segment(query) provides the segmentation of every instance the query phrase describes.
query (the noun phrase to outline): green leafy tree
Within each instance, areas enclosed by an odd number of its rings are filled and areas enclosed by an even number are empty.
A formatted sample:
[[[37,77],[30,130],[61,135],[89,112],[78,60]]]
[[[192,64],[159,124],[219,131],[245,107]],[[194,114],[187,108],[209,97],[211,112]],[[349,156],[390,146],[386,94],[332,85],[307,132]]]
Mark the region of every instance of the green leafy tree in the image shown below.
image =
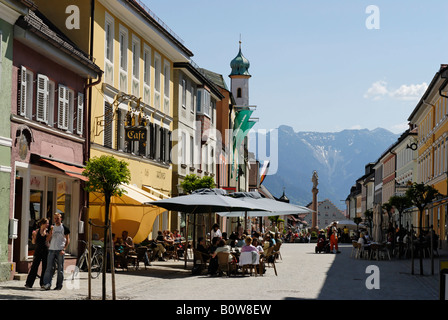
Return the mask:
[[[406,195],[412,203],[412,204],[418,208],[419,212],[419,226],[420,232],[419,237],[422,238],[423,236],[422,230],[423,226],[422,221],[423,223],[423,212],[428,204],[430,204],[440,193],[433,187],[429,185],[425,185],[424,183],[413,183],[406,191]],[[422,248],[420,244],[419,249],[420,273],[422,276],[423,274]]]
[[[370,234],[370,235],[372,234],[373,218],[373,210],[371,209],[369,209],[364,212],[365,220],[366,225],[369,226]]]
[[[105,198],[105,217],[104,240],[103,257],[107,257],[106,251],[108,239],[109,220],[110,210],[110,202],[112,196],[121,196],[125,191],[119,185],[123,183],[129,183],[131,175],[128,167],[128,163],[122,160],[118,160],[112,156],[106,156],[104,155],[100,157],[95,157],[89,160],[83,173],[88,179],[86,183],[85,190],[89,192],[96,192],[103,193]],[[105,289],[106,269],[107,264],[104,259],[103,268],[103,301],[106,295]]]
[[[423,212],[427,205],[431,203],[440,193],[433,187],[429,185],[425,185],[424,183],[413,183],[406,191],[405,196],[408,198],[412,205],[416,206],[419,211],[419,227],[421,232],[422,226]]]
[[[359,231],[359,225],[362,221],[362,218],[360,217],[354,217],[353,220],[354,222],[357,226],[357,231]]]
[[[194,191],[203,188],[215,188],[216,186],[215,182],[213,178],[209,176],[205,176],[201,178],[194,174],[190,174],[189,176],[188,174],[180,184],[185,193],[189,194]]]
[[[400,231],[402,228],[402,214],[404,210],[412,206],[413,205],[409,197],[405,195],[395,195],[391,197],[390,196],[388,203],[397,210],[398,210],[399,214],[399,225]]]
[[[386,222],[390,223],[392,219],[392,215],[393,207],[389,202],[387,202],[383,204],[382,207],[383,210],[386,211],[388,217],[388,221]],[[383,215],[381,215],[381,224],[383,224]]]

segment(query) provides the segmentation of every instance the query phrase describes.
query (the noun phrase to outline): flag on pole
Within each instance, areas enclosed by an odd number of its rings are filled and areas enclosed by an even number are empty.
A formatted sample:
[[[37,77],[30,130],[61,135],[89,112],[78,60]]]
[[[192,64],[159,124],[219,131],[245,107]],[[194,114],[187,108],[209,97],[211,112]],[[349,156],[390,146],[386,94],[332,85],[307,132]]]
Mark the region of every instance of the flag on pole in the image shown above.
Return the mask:
[[[271,162],[267,160],[263,162],[263,165],[260,172],[260,185],[262,184],[267,174],[269,167],[270,163]]]

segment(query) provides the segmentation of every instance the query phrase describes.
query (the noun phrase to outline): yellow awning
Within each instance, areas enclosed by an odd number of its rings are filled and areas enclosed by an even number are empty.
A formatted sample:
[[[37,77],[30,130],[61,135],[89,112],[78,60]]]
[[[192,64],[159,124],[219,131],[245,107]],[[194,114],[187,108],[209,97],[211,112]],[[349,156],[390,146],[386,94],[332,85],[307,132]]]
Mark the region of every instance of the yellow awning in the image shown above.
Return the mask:
[[[151,205],[145,205],[144,203],[157,200],[159,199],[141,189],[131,185],[122,184],[120,187],[126,191],[121,197],[115,196],[111,198],[111,213],[110,218],[112,226],[112,231],[117,237],[121,237],[122,231],[126,230],[133,239],[135,243],[139,243],[145,240],[152,231],[154,222],[158,215],[167,210],[165,209]],[[102,225],[104,224],[105,203],[103,194],[99,193],[90,193],[89,210],[89,217],[95,224]]]

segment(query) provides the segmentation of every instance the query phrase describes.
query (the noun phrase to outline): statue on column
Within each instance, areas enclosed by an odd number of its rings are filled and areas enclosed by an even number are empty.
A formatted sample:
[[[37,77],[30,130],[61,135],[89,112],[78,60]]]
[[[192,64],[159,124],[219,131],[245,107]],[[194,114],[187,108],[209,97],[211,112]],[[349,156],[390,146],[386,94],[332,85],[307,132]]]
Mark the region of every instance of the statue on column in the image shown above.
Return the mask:
[[[317,171],[313,171],[312,181],[313,183],[313,189],[317,189],[318,181],[318,176]]]
[[[313,175],[311,180],[313,184],[312,193],[313,193],[312,210],[313,210],[312,217],[311,229],[317,231],[318,231],[318,223],[317,219],[318,209],[317,195],[318,191],[319,191],[317,187],[318,185],[318,176],[317,171],[313,171]]]

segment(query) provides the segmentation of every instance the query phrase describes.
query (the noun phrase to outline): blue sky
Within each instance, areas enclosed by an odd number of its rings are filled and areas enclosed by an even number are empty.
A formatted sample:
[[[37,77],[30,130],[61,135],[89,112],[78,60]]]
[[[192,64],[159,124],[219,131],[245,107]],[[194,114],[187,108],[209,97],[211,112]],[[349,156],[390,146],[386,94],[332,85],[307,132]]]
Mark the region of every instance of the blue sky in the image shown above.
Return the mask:
[[[194,54],[193,60],[201,67],[223,74],[229,85],[230,61],[238,54],[238,42],[241,33],[243,54],[250,62],[250,104],[258,106],[252,117],[260,118],[254,129],[274,129],[283,124],[293,127],[295,131],[337,132],[345,129],[362,128],[373,129],[381,127],[399,134],[406,129],[408,117],[442,63],[448,63],[448,1],[381,0],[223,0],[142,0],[150,9],[184,40],[185,44]],[[375,5],[379,10],[379,29],[367,29],[366,22],[373,12],[365,13],[368,5]]]

